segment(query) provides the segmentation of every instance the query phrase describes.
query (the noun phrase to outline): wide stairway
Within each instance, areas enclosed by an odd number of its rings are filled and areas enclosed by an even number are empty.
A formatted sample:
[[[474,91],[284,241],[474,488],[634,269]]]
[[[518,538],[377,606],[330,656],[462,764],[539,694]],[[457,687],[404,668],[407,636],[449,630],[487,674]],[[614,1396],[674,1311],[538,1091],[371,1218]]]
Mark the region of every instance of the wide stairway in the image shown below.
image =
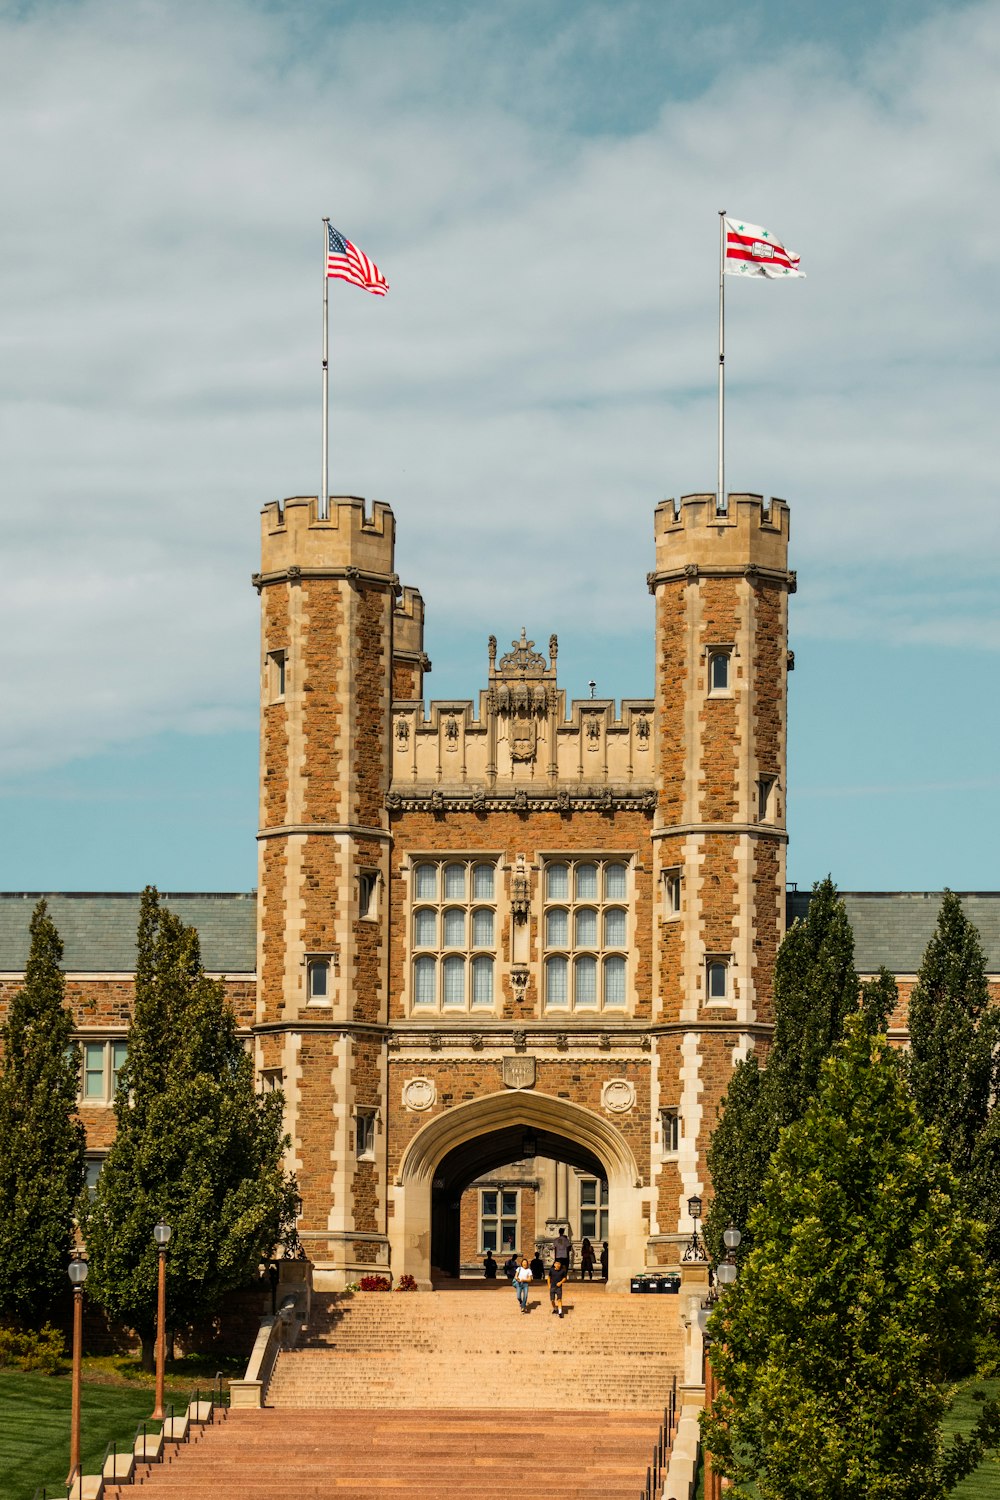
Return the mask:
[[[316,1298],[308,1342],[279,1357],[263,1412],[234,1412],[162,1466],[151,1469],[143,1490],[157,1500],[367,1500],[382,1494],[422,1500],[553,1500],[637,1500],[682,1353],[676,1296],[617,1297],[597,1286],[567,1288],[565,1318],[551,1317],[546,1297],[535,1291],[528,1316],[521,1314],[507,1286],[405,1294],[359,1294],[352,1298]],[[124,1499],[132,1490],[106,1491]]]

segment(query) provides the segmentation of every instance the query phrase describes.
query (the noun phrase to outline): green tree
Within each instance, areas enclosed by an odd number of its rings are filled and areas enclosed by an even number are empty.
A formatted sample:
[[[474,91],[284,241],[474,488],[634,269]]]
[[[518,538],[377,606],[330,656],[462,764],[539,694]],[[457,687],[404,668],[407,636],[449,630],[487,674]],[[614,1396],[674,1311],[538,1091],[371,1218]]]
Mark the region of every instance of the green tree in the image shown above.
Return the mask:
[[[898,1002],[898,988],[895,977],[888,969],[882,966],[874,977],[861,985],[861,1012],[870,1035],[887,1032],[889,1022]]]
[[[72,1044],[73,1018],[65,1003],[65,980],[60,967],[64,948],[43,899],[33,910],[30,927],[30,948],[23,985],[14,993],[2,1032],[3,1052],[0,1079],[0,1316],[25,1323],[36,1323],[67,1285],[66,1270],[74,1233],[73,1212],[84,1178],[84,1131],[76,1113],[80,1065],[78,1051]]]
[[[765,1172],[782,1127],[801,1117],[816,1092],[821,1065],[841,1036],[846,1017],[858,1008],[859,984],[853,960],[853,935],[844,906],[830,877],[815,884],[806,917],[792,924],[777,954],[774,982],[774,1035],[765,1073],[758,1073],[756,1061],[737,1065],[709,1146],[708,1167],[714,1195],[706,1223],[706,1239],[712,1255],[719,1256],[726,1223],[733,1221],[747,1231],[751,1212],[760,1198]],[[747,1232],[745,1252],[749,1250],[752,1234]]]
[[[883,1036],[870,1037],[861,1015],[848,1022],[845,1039],[824,1066],[819,1092],[802,1120],[785,1129],[767,1175],[761,1204],[750,1220],[755,1242],[736,1286],[726,1294],[709,1323],[714,1367],[722,1388],[713,1416],[704,1421],[705,1438],[721,1469],[742,1486],[752,1480],[764,1500],[935,1500],[946,1495],[1000,1440],[1000,1409],[988,1402],[973,1438],[944,1445],[940,1427],[951,1397],[948,1376],[970,1353],[983,1309],[981,1230],[961,1209],[956,1176],[939,1154],[937,1133],[924,1125],[908,1092],[903,1065]]]
[[[254,1093],[253,1061],[243,1046],[221,981],[208,980],[201,967],[197,933],[160,904],[155,888],[143,892],[139,929],[134,1013],[115,1104],[118,1131],[84,1220],[91,1275],[88,1288],[105,1308],[140,1333],[146,1365],[152,1364],[158,1263],[151,1230],[160,1217],[171,1225],[167,1283],[167,1322],[172,1330],[214,1313],[224,1292],[245,1283],[294,1222],[297,1200],[294,1183],[283,1171],[282,1095]]]
[[[985,959],[976,927],[968,920],[958,896],[946,889],[934,933],[925,952],[909,1004],[909,1026],[911,1039],[910,1078],[913,1095],[923,1121],[938,1128],[944,1154],[975,1198],[972,1170],[979,1140],[988,1120],[995,1081],[994,1053],[1000,1038],[1000,1016],[990,1009]]]

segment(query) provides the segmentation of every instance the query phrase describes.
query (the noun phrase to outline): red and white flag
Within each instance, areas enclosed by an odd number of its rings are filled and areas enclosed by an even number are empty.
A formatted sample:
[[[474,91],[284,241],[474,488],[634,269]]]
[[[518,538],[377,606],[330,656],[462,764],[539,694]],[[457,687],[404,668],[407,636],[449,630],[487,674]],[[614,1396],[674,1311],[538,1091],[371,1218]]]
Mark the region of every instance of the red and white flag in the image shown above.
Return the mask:
[[[375,263],[328,223],[327,277],[345,280],[378,296],[385,296],[389,288],[387,282]]]
[[[805,277],[799,266],[799,256],[783,246],[771,232],[759,226],[743,222],[727,216],[725,220],[726,248],[724,270],[726,274],[742,276],[760,276],[774,279],[785,277]]]

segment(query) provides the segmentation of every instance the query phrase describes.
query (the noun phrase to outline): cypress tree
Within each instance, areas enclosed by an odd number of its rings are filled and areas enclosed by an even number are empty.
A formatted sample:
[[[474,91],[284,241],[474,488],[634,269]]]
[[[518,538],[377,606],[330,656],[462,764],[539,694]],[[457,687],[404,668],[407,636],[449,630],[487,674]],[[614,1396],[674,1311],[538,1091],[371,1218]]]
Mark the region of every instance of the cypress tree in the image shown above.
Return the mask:
[[[744,1255],[752,1241],[748,1228],[751,1210],[759,1201],[766,1169],[782,1128],[802,1116],[814,1096],[823,1062],[842,1035],[845,1019],[858,1008],[859,983],[853,960],[853,935],[843,904],[830,877],[815,884],[806,917],[792,924],[777,954],[774,984],[775,1030],[765,1072],[759,1075],[756,1062],[738,1065],[721,1108],[721,1118],[714,1131],[707,1156],[714,1197],[706,1221],[706,1240],[713,1257],[720,1254],[723,1232],[731,1219],[745,1232]]]
[[[994,1054],[1000,1035],[1000,1017],[990,1011],[985,959],[976,927],[968,920],[958,896],[946,889],[934,933],[926,949],[909,1005],[909,1026],[911,1039],[910,1080],[914,1099],[924,1121],[938,1129],[945,1156],[963,1181],[968,1181],[978,1142],[988,1120],[995,1079]]]
[[[207,979],[201,966],[197,933],[160,905],[155,888],[143,892],[138,938],[135,1005],[115,1106],[118,1131],[86,1215],[85,1230],[91,1265],[90,1290],[104,1308],[140,1333],[146,1366],[152,1365],[158,1259],[151,1232],[160,1217],[172,1226],[167,1273],[167,1323],[172,1330],[214,1313],[224,1292],[247,1283],[294,1222],[297,1200],[294,1182],[283,1171],[282,1094],[256,1094],[252,1060],[240,1040],[222,982]]]
[[[898,1002],[898,989],[895,977],[888,969],[882,966],[874,977],[861,985],[861,1010],[867,1031],[873,1036],[887,1031],[889,1022]]]
[[[80,1066],[78,1049],[72,1045],[73,1018],[65,1003],[65,980],[61,969],[63,945],[43,899],[35,906],[30,923],[30,948],[23,985],[14,993],[2,1032],[3,1054],[0,1077],[0,1316],[26,1324],[37,1323],[67,1285],[66,1269],[74,1234],[73,1210],[84,1181],[84,1129],[76,1113]]]

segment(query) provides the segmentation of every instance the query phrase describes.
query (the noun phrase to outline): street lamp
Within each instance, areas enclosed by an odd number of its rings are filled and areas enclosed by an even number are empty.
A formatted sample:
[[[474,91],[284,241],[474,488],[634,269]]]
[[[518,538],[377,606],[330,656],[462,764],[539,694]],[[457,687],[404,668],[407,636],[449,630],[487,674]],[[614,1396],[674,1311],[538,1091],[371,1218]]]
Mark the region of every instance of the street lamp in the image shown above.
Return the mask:
[[[702,1213],[702,1200],[700,1196],[695,1195],[687,1200],[687,1209],[693,1225],[691,1238],[684,1250],[681,1262],[703,1261],[707,1259],[702,1241],[698,1231],[698,1226]]]
[[[68,1266],[68,1273],[73,1289],[73,1341],[70,1452],[70,1463],[67,1485],[80,1476],[80,1465],[81,1369],[82,1353],[82,1317],[83,1289],[89,1270],[87,1261],[75,1256]]]
[[[723,1239],[726,1249],[726,1257],[718,1266],[716,1270],[716,1277],[720,1285],[727,1286],[735,1283],[738,1273],[735,1253],[741,1243],[742,1235],[740,1231],[734,1224],[730,1223],[723,1235]]]
[[[740,1231],[731,1221],[722,1235],[727,1254],[716,1267],[715,1278],[718,1286],[725,1288],[735,1283],[738,1275],[736,1252],[743,1238]],[[706,1327],[708,1316],[720,1296],[714,1286],[699,1316],[705,1343],[705,1379],[706,1383],[705,1408],[710,1414],[717,1401],[719,1392],[712,1362]],[[705,1500],[722,1500],[722,1477],[716,1470],[713,1455],[706,1449],[703,1460]]]
[[[158,1251],[158,1285],[156,1339],[156,1385],[155,1406],[151,1419],[161,1421],[165,1418],[164,1399],[165,1359],[166,1355],[165,1314],[166,1252],[172,1233],[171,1227],[161,1219],[153,1228],[153,1237]]]

